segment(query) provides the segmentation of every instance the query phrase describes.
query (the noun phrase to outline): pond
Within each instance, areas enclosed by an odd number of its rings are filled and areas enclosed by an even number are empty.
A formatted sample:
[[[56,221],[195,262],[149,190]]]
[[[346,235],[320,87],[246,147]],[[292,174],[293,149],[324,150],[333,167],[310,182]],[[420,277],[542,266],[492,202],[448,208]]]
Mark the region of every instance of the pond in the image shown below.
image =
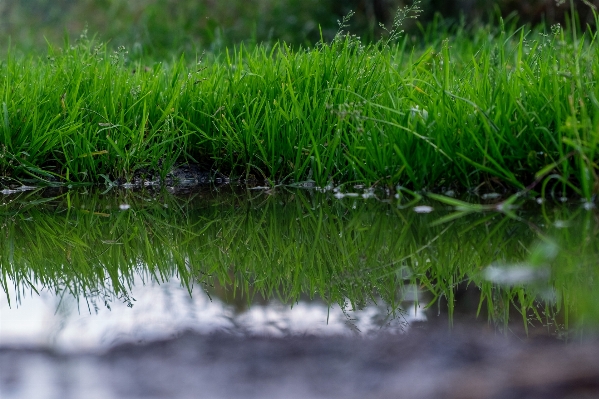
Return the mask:
[[[446,203],[414,198],[406,192],[395,195],[358,186],[332,190],[307,189],[286,187],[249,189],[226,186],[214,189],[173,190],[161,189],[99,191],[89,188],[6,191],[0,199],[2,294],[0,305],[0,348],[26,348],[63,354],[100,353],[126,343],[152,342],[192,333],[202,336],[259,337],[362,337],[419,335],[421,331],[484,331],[529,340],[542,336],[567,342],[594,334],[599,320],[599,267],[598,212],[588,204],[570,203],[558,206],[523,197],[509,207],[494,206],[507,199],[495,194],[463,199],[469,202],[486,202],[490,206],[456,209]]]

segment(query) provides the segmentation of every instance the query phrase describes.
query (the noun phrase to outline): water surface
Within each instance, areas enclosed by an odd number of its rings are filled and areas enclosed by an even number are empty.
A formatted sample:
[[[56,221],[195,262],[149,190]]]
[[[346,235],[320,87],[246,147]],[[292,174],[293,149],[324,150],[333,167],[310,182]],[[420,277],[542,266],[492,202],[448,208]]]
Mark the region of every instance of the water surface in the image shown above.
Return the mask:
[[[407,197],[393,197],[356,187],[335,193],[279,188],[275,192],[263,190],[207,190],[174,195],[167,190],[97,192],[83,189],[11,192],[3,195],[0,211],[3,238],[0,242],[3,295],[0,302],[0,345],[22,344],[70,349],[98,349],[123,341],[138,341],[174,335],[186,330],[208,333],[224,332],[241,335],[367,335],[382,331],[403,334],[430,323],[448,328],[463,321],[474,322],[500,332],[524,337],[539,334],[567,338],[593,328],[599,320],[597,280],[599,255],[597,211],[581,204],[556,207],[538,203],[533,199],[523,200],[507,212],[462,212],[458,218],[447,217],[455,210],[441,203],[421,201],[412,204]],[[490,201],[501,202],[502,197],[489,196]]]

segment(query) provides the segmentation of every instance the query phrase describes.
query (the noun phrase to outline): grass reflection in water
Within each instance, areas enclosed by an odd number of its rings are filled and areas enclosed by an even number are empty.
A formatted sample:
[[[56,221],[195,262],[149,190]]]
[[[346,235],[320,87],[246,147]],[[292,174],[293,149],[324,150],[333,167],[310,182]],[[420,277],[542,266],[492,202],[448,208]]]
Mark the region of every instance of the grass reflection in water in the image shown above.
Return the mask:
[[[8,298],[15,307],[23,294],[39,286],[58,295],[70,294],[90,303],[110,306],[111,300],[132,301],[129,295],[134,279],[163,282],[176,275],[192,295],[200,287],[210,295],[239,295],[250,300],[257,295],[294,304],[301,296],[320,297],[330,304],[337,303],[347,311],[360,308],[370,301],[384,301],[391,315],[400,314],[402,301],[414,295],[413,288],[427,293],[426,306],[446,305],[451,321],[458,292],[467,286],[481,293],[476,314],[505,329],[510,321],[520,319],[526,331],[529,325],[544,326],[553,334],[564,334],[599,322],[597,282],[599,250],[597,214],[580,208],[543,208],[543,212],[516,210],[508,217],[498,213],[471,213],[444,223],[433,223],[447,214],[438,210],[424,215],[402,208],[395,202],[350,198],[338,199],[330,195],[298,190],[252,197],[233,193],[200,192],[178,197],[165,192],[122,192],[103,195],[78,192],[58,192],[48,198],[32,192],[6,197],[0,211],[2,234],[0,245],[1,284],[6,296],[9,284],[16,284],[17,297]]]

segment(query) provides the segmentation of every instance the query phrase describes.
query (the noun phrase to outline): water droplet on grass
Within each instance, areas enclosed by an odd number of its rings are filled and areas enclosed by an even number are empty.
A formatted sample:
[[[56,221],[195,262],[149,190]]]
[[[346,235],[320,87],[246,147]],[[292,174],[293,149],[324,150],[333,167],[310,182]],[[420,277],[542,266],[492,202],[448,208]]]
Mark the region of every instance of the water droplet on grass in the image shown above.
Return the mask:
[[[447,190],[449,191],[444,192],[444,195],[448,197],[455,197],[455,191],[451,190]]]
[[[554,227],[558,228],[558,229],[562,228],[566,228],[570,225],[568,221],[558,220],[557,219],[554,223]]]
[[[497,193],[486,193],[481,196],[481,198],[485,200],[490,199],[495,199],[501,197],[501,194]]]
[[[429,213],[433,211],[435,209],[430,206],[423,205],[421,206],[417,206],[413,208],[414,212],[419,213]]]

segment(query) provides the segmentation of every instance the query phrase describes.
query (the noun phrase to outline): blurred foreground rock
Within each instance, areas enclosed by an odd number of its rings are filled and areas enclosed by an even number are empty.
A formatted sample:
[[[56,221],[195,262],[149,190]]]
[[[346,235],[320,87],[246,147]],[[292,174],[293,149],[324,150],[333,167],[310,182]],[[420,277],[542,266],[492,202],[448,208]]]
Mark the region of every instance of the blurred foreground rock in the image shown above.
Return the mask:
[[[219,398],[398,398],[599,398],[599,340],[593,340],[567,344],[546,338],[526,342],[497,335],[490,331],[470,332],[432,333],[416,331],[406,336],[381,335],[365,338],[329,337],[293,337],[289,338],[239,337],[228,335],[201,336],[187,333],[173,339],[141,344],[123,344],[101,354],[60,354],[45,350],[0,348],[0,395],[1,399],[18,398]]]

